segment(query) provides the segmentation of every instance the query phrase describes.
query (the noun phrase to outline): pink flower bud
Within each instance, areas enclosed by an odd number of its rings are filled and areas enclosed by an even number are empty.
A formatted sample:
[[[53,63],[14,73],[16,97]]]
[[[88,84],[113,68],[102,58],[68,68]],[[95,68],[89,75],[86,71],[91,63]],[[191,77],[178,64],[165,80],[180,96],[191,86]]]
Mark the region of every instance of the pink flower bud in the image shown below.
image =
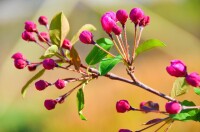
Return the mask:
[[[122,31],[120,27],[116,25],[112,28],[112,32],[113,31],[115,35],[120,35]]]
[[[44,90],[46,88],[50,85],[47,81],[41,80],[40,80],[36,82],[35,85],[36,89],[40,91]]]
[[[132,22],[136,24],[136,25],[140,23],[139,22],[144,18],[144,12],[139,8],[133,8],[130,13],[129,16]]]
[[[65,80],[59,79],[55,82],[55,86],[59,89],[63,89],[66,85],[67,82]]]
[[[42,61],[44,62],[42,63],[44,68],[47,70],[49,70],[53,69],[56,65],[55,61],[52,59],[48,58]]]
[[[171,63],[171,65],[166,67],[167,72],[172,76],[179,77],[185,77],[187,73],[187,69],[185,65],[182,61],[178,60],[172,60]]]
[[[31,41],[36,42],[36,40],[33,33],[32,32],[24,31],[21,36],[23,40],[27,41]]]
[[[14,62],[14,64],[17,69],[21,69],[25,68],[28,64],[28,62],[26,60],[22,59],[15,59]]]
[[[109,17],[116,22],[117,22],[116,13],[112,11],[108,11],[110,12],[105,12],[107,13],[103,14]]]
[[[181,112],[182,108],[181,104],[180,104],[176,101],[170,101],[172,102],[167,102],[165,106],[166,112],[168,112],[170,114],[177,114]]]
[[[30,64],[32,65],[28,65],[28,70],[31,71],[35,71],[38,65],[36,64]]]
[[[46,16],[40,16],[38,20],[38,22],[42,25],[46,26],[48,24],[48,20]]]
[[[198,73],[194,72],[186,76],[186,82],[190,85],[194,87],[200,87],[200,75]]]
[[[144,18],[140,21],[139,26],[145,27],[146,26],[150,23],[150,17],[148,16],[144,16]]]
[[[38,39],[42,42],[49,42],[50,40],[49,34],[45,32],[40,32],[38,36]]]
[[[79,37],[79,39],[82,43],[87,44],[94,44],[95,42],[93,40],[93,34],[90,32],[86,30],[82,31]]]
[[[66,49],[71,50],[72,46],[71,42],[69,41],[71,40],[65,39],[64,40],[62,46],[62,48]]]
[[[110,15],[106,14],[104,14],[101,18],[101,23],[103,30],[109,34],[112,32],[113,25],[114,27],[116,25],[116,21],[111,18]]]
[[[25,56],[21,53],[20,52],[16,52],[18,53],[13,54],[11,58],[16,59],[14,60],[18,59],[21,59],[26,60]]]
[[[121,129],[117,132],[133,132],[131,130],[127,129]]]
[[[51,110],[54,109],[57,103],[57,101],[52,99],[46,99],[44,103],[44,105],[47,110]]]
[[[126,100],[121,100],[116,103],[116,108],[117,112],[121,113],[125,113],[125,112],[130,110],[131,108],[131,106],[130,106],[128,101]]]
[[[25,24],[25,30],[29,32],[36,32],[37,31],[37,27],[35,23],[31,21],[26,21]]]
[[[123,25],[126,23],[128,16],[128,12],[127,14],[126,10],[121,10],[123,9],[119,10],[116,12],[116,16],[119,22]]]

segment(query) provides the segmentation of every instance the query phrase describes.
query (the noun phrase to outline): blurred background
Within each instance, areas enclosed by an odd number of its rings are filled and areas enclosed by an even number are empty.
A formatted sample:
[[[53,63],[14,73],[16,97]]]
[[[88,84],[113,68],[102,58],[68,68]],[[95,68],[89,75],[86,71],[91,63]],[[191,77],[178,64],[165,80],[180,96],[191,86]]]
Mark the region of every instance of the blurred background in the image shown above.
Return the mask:
[[[35,90],[34,84],[31,85],[24,100],[20,93],[23,86],[26,82],[34,73],[30,73],[27,69],[21,70],[15,69],[10,56],[14,53],[20,51],[31,61],[37,61],[43,52],[43,50],[33,43],[22,42],[21,35],[24,29],[24,21],[29,20],[37,22],[38,16],[44,15],[50,19],[58,12],[63,11],[68,18],[71,27],[70,32],[67,38],[71,39],[73,34],[76,33],[81,26],[87,23],[93,24],[98,29],[95,33],[95,38],[108,36],[103,32],[99,21],[102,14],[108,11],[116,11],[119,9],[125,9],[129,12],[133,7],[141,7],[151,18],[151,24],[145,28],[142,37],[142,41],[152,38],[161,40],[168,45],[164,48],[158,48],[147,52],[139,56],[136,62],[136,76],[142,81],[152,87],[166,94],[169,94],[175,79],[167,74],[165,70],[171,59],[181,59],[187,64],[189,72],[196,72],[200,73],[200,63],[199,59],[200,55],[200,0],[108,0],[28,0],[0,0],[0,61],[0,98],[1,102],[0,109],[0,132],[67,132],[116,132],[121,128],[127,128],[133,130],[137,130],[145,127],[141,124],[153,118],[164,116],[157,114],[145,114],[137,112],[130,112],[123,114],[117,113],[115,109],[115,102],[121,99],[125,99],[129,101],[133,107],[138,107],[140,102],[150,100],[160,103],[161,110],[164,110],[164,106],[166,100],[151,94],[139,88],[119,82],[103,78],[103,77],[91,82],[85,89],[85,103],[84,113],[89,121],[81,121],[78,116],[76,102],[76,93],[74,93],[61,105],[57,105],[56,110],[48,111],[44,108],[43,103],[45,99],[50,98],[54,99],[74,86],[74,84],[70,84],[64,89],[60,91],[53,87],[41,92]],[[199,132],[200,128],[200,124],[192,121],[186,122],[175,122],[170,131],[173,132]],[[56,70],[46,72],[42,79],[52,82],[59,78],[63,78],[75,76],[74,73],[68,72],[64,73],[60,70]],[[199,97],[194,94],[191,88],[189,93],[178,98],[181,102],[185,98],[192,100],[198,105],[200,105]],[[77,43],[76,46],[81,55],[83,61],[88,52],[91,47],[81,45]],[[123,65],[119,65],[112,72],[128,78]],[[129,43],[132,43],[133,29],[133,25],[129,20],[127,27],[128,31]],[[146,130],[151,132],[160,126],[157,126],[152,129]],[[39,27],[40,31],[45,31],[45,28]]]

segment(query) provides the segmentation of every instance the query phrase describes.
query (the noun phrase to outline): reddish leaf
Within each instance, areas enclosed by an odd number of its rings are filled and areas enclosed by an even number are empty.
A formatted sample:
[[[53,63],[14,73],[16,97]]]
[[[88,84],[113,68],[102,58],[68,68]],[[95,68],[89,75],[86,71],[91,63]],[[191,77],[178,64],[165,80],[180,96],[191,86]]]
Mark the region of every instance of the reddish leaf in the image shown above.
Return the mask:
[[[144,111],[145,112],[158,111],[159,111],[159,104],[157,103],[155,103],[151,101],[146,101],[148,102],[144,102],[140,104],[140,109]]]
[[[73,64],[75,68],[75,69],[79,71],[81,63],[81,61],[78,53],[74,47],[72,47],[72,49],[70,51],[70,56]]]
[[[160,122],[161,121],[163,120],[160,118],[157,118],[150,120],[147,122],[142,124],[144,125],[148,125]]]

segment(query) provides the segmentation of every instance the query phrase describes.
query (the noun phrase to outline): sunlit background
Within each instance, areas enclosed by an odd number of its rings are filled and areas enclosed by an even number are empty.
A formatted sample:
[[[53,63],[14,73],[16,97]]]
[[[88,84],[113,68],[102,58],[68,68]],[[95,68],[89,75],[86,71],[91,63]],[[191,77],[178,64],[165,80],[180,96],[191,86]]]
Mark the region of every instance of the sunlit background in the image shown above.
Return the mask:
[[[43,50],[33,43],[22,42],[21,35],[26,20],[31,20],[37,22],[39,15],[45,15],[50,19],[58,12],[63,11],[68,18],[71,29],[67,38],[71,39],[73,34],[76,33],[81,26],[87,23],[93,24],[98,29],[95,33],[95,38],[108,36],[103,32],[99,21],[102,14],[108,11],[116,11],[119,9],[125,9],[129,12],[133,7],[141,7],[151,18],[151,24],[143,31],[142,41],[152,38],[160,39],[167,44],[167,47],[149,51],[138,57],[136,64],[136,74],[139,79],[150,86],[163,92],[169,94],[175,79],[166,73],[165,68],[172,59],[181,59],[187,64],[189,72],[200,72],[200,0],[108,0],[15,0],[0,0],[0,54],[0,99],[1,103],[0,108],[0,132],[116,132],[121,128],[127,128],[133,130],[137,130],[145,127],[141,124],[153,118],[164,116],[157,114],[145,114],[137,112],[130,112],[123,114],[117,113],[115,109],[115,102],[121,99],[128,99],[132,106],[137,107],[141,101],[150,100],[160,103],[161,110],[164,110],[164,105],[166,100],[151,94],[139,88],[119,82],[110,80],[103,77],[91,82],[85,89],[85,106],[84,113],[88,120],[84,121],[80,120],[77,113],[76,98],[76,93],[74,93],[61,105],[57,105],[56,109],[48,112],[43,105],[44,100],[48,98],[56,98],[63,93],[75,85],[70,83],[64,90],[58,90],[53,86],[41,92],[37,91],[32,84],[24,100],[20,93],[21,88],[34,73],[30,73],[27,69],[21,70],[15,69],[10,56],[14,53],[20,51],[31,61],[37,61],[43,52]],[[173,132],[199,132],[200,128],[200,124],[192,121],[186,122],[175,122],[170,131]],[[46,72],[42,79],[52,82],[59,78],[73,77],[75,73],[69,72],[63,73],[63,70],[55,70]],[[200,106],[200,97],[194,94],[191,88],[188,94],[177,98],[180,100],[188,99],[193,101]],[[76,45],[83,61],[88,52],[91,47],[82,45],[78,42]],[[123,65],[120,65],[113,70],[114,73],[128,78]],[[132,43],[133,24],[129,21],[128,24],[128,31],[129,43]],[[152,129],[146,130],[150,132],[161,126],[159,125]],[[39,31],[45,31],[45,28],[41,27]]]

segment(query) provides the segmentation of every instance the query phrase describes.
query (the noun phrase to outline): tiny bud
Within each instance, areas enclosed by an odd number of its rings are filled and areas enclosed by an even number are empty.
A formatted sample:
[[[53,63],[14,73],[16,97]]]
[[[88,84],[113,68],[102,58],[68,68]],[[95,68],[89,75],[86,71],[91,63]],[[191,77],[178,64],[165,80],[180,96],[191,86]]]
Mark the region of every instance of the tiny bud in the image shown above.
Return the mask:
[[[86,30],[82,31],[79,37],[79,39],[82,43],[87,44],[94,44],[95,42],[93,40],[93,34],[90,32]]]
[[[176,101],[170,101],[172,102],[167,102],[165,106],[166,112],[168,112],[170,114],[177,114],[181,112],[182,108],[181,104],[180,104]]]
[[[36,82],[35,85],[36,89],[40,91],[44,90],[46,88],[50,85],[47,81],[41,80],[40,80]]]
[[[37,31],[37,27],[35,23],[31,21],[26,21],[25,24],[25,30],[29,32],[36,32]]]
[[[21,59],[26,60],[25,56],[21,53],[20,52],[16,52],[18,53],[13,54],[11,58],[16,59],[14,60],[18,59]]]
[[[148,16],[144,16],[144,18],[140,21],[139,26],[145,27],[146,26],[150,23],[150,17]]]
[[[28,62],[26,60],[22,59],[15,59],[14,62],[14,64],[17,69],[21,69],[25,68],[28,64]]]
[[[112,28],[112,32],[113,31],[115,35],[120,35],[122,31],[120,27],[116,25]]]
[[[133,132],[131,130],[127,129],[120,129],[119,132]]]
[[[32,65],[28,65],[28,70],[31,71],[35,71],[38,65],[36,64],[30,64]]]
[[[116,103],[116,108],[117,112],[122,113],[124,113],[130,110],[131,108],[131,106],[130,106],[128,101],[126,100],[121,100]]]
[[[67,82],[65,80],[59,79],[55,82],[55,86],[59,89],[63,89],[66,85]]]
[[[49,34],[45,32],[40,32],[38,36],[38,39],[42,42],[49,42],[50,40]]]
[[[185,65],[182,61],[178,60],[172,60],[171,63],[171,65],[166,67],[167,72],[172,76],[179,77],[185,77],[187,74],[187,69]]]
[[[101,23],[103,30],[109,34],[112,32],[112,29],[115,24],[116,26],[116,21],[111,18],[110,15],[106,14],[104,14],[101,18]]]
[[[127,14],[126,10],[121,10],[123,9],[119,10],[116,12],[116,16],[119,22],[123,25],[126,23],[128,16],[128,12]]]
[[[57,101],[52,99],[47,99],[44,101],[44,105],[47,110],[51,110],[54,109],[57,103]]]
[[[71,42],[69,41],[71,40],[65,39],[64,40],[62,46],[62,48],[66,49],[71,50],[72,46]]]
[[[38,22],[42,25],[46,26],[48,24],[48,20],[46,16],[40,16],[38,20]]]
[[[47,70],[49,70],[53,69],[56,65],[55,61],[52,59],[48,58],[42,61],[44,62],[42,63],[44,68]]]
[[[36,40],[33,33],[32,32],[24,31],[21,36],[23,40],[27,41],[31,41],[35,42]]]
[[[194,87],[200,87],[200,75],[198,73],[194,72],[186,76],[186,82],[190,85]]]
[[[136,24],[135,25],[139,24],[139,23],[144,17],[144,11],[143,13],[142,9],[138,8],[133,8],[130,13],[129,16],[132,22]]]

